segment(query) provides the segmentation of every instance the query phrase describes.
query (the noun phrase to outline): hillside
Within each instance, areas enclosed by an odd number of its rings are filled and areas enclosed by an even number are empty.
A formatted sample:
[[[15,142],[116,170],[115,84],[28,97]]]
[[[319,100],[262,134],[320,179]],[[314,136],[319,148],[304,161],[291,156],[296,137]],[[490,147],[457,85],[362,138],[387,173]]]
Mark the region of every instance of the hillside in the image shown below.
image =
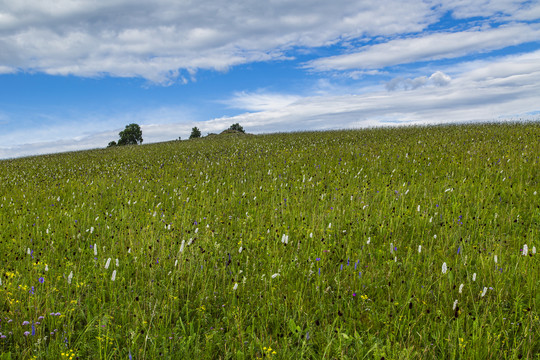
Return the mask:
[[[145,359],[194,357],[198,359],[383,358],[439,359],[534,358],[539,352],[539,263],[536,251],[540,237],[540,124],[528,123],[395,128],[260,135],[219,135],[197,141],[177,141],[0,161],[0,320],[0,351],[18,359],[103,358]]]

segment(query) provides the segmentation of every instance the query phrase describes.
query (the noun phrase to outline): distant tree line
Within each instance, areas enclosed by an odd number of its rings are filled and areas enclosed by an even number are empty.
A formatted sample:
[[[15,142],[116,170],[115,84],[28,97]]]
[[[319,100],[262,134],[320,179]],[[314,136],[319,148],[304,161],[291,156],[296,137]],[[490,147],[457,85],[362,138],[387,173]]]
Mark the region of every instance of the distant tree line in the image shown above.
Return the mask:
[[[108,147],[122,146],[127,145],[133,145],[142,144],[143,140],[142,135],[142,130],[138,124],[132,123],[133,124],[126,125],[125,129],[119,133],[119,140],[109,142]],[[201,130],[197,127],[193,127],[189,139],[200,138],[201,136]],[[246,133],[242,126],[238,123],[231,125],[227,130],[237,131],[242,133]],[[181,140],[180,136],[177,140]]]

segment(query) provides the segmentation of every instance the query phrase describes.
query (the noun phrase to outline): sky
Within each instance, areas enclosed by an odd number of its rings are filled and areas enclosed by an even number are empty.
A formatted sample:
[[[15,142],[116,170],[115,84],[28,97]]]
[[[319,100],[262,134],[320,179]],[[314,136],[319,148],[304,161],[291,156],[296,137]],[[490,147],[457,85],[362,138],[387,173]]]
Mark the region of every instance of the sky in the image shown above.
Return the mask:
[[[295,0],[106,0],[0,0],[0,159],[32,155],[106,147],[126,125],[137,122],[142,128],[144,143],[188,138],[193,127],[198,127],[203,135],[220,132],[237,122],[250,133],[364,128],[368,127],[520,120],[540,121],[540,1],[496,0]]]

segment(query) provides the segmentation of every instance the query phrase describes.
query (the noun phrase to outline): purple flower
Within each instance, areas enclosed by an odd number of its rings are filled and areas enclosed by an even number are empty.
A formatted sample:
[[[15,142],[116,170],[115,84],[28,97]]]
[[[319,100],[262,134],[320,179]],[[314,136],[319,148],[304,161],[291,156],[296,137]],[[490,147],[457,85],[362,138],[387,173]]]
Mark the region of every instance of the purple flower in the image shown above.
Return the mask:
[[[457,254],[460,254],[461,247],[459,245],[457,252]]]
[[[22,334],[24,334],[24,336],[29,336],[30,334],[30,332],[26,331]]]
[[[43,320],[44,318],[45,317],[42,316],[38,317],[38,320]]]
[[[35,332],[35,326],[33,322],[32,324],[32,336],[36,336],[35,335],[36,330]]]
[[[316,261],[320,261],[320,258],[316,258]]]
[[[29,321],[23,321],[22,325],[25,326],[25,325],[29,325],[30,324]]]
[[[45,280],[43,277],[41,277],[38,279],[41,284],[43,284]]]

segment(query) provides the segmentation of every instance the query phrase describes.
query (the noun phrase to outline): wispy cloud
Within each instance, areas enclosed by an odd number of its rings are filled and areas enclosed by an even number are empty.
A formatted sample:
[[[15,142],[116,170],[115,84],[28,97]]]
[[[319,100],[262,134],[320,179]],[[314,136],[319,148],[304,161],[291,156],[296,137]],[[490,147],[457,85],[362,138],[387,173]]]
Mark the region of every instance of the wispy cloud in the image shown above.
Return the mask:
[[[379,69],[394,65],[411,63],[421,61],[455,58],[466,55],[484,52],[533,41],[540,39],[540,24],[514,24],[495,28],[489,27],[457,32],[443,32],[398,39],[362,48],[359,52],[322,58],[308,62],[305,67],[321,71],[363,69]]]

